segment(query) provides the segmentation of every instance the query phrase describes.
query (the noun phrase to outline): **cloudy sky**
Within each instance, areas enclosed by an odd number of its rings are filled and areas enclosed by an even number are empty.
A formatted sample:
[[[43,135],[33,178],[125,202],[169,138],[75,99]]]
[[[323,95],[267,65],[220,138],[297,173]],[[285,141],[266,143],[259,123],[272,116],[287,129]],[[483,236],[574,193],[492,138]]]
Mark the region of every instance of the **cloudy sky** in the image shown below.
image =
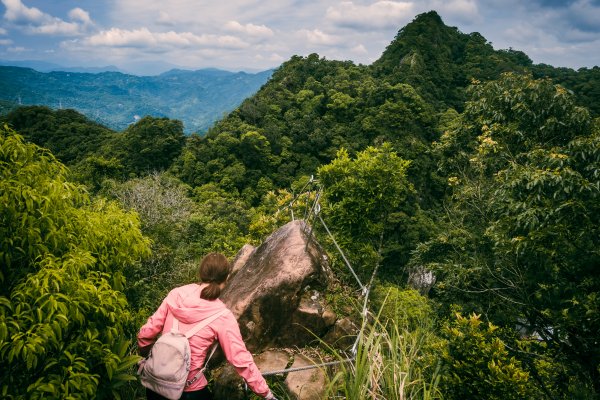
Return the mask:
[[[232,70],[256,71],[278,66],[293,55],[316,53],[329,59],[351,60],[357,63],[369,64],[378,58],[400,29],[420,13],[435,9],[447,25],[455,26],[464,33],[479,32],[498,49],[512,48],[526,52],[534,62],[576,68],[600,65],[600,0],[416,0],[412,1],[366,0],[335,1],[331,0],[7,0],[0,0],[0,60],[42,60],[66,66],[99,66],[114,65],[131,72],[141,74],[154,74],[176,66],[192,69],[214,67]]]

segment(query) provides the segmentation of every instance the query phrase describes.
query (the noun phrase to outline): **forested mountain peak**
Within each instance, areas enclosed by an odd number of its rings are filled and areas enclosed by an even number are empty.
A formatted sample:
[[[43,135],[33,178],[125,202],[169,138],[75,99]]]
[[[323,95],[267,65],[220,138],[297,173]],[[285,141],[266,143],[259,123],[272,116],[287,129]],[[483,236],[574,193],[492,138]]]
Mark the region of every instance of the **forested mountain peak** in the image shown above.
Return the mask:
[[[395,38],[388,46],[380,58],[374,62],[373,67],[381,74],[394,72],[395,67],[399,64],[407,63],[406,57],[417,52],[421,53],[421,56],[425,57],[423,61],[430,62],[435,61],[434,54],[429,50],[436,49],[446,54],[442,54],[447,58],[457,57],[459,52],[455,44],[466,41],[460,36],[468,36],[461,33],[454,27],[449,27],[444,24],[440,16],[434,11],[430,11],[419,15],[410,23],[399,30]]]
[[[472,79],[487,80],[496,78],[501,72],[520,71],[533,64],[528,56],[517,50],[494,50],[493,45],[477,32],[467,34],[460,32],[457,28],[445,25],[440,16],[434,10],[419,15],[410,23],[401,29],[379,59],[372,64],[374,74],[393,83],[403,82],[413,85],[420,93],[439,108],[444,109],[449,106],[460,109],[464,98],[462,91]]]

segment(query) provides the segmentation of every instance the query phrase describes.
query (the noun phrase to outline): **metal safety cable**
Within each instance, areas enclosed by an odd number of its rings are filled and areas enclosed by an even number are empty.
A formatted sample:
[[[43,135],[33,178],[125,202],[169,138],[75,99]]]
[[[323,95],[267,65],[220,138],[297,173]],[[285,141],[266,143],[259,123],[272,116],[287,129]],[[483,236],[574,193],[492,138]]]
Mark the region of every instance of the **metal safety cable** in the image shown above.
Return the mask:
[[[343,259],[354,277],[358,283],[364,295],[366,292],[366,287],[362,283],[352,267],[350,263],[341,249],[325,223],[319,212],[320,211],[320,207],[316,214],[319,219],[330,237],[337,249],[340,253]]]
[[[379,262],[376,264],[367,286],[363,284],[356,273],[321,216],[320,200],[322,189],[319,189],[316,193],[314,201],[309,213],[305,213],[305,222],[312,216],[316,216],[320,221],[352,274],[359,285],[364,299],[361,315],[363,320],[361,325],[364,327],[368,312],[368,303],[370,291],[380,264]],[[299,367],[270,371],[260,373],[264,376],[276,375],[281,374],[331,366],[354,361],[356,357],[358,344],[360,340],[362,330],[362,326],[350,351],[351,357],[346,359],[323,363]],[[299,193],[288,205],[291,209],[295,201],[299,198]],[[303,191],[308,185],[314,181],[312,175],[310,181],[304,186]],[[310,199],[310,190],[307,199],[307,205]],[[311,226],[309,235],[312,235],[312,226]],[[287,206],[280,210],[277,212],[284,210]],[[378,253],[381,253],[381,245]],[[292,220],[293,218],[293,209],[292,211]],[[247,386],[244,387],[247,391]]]

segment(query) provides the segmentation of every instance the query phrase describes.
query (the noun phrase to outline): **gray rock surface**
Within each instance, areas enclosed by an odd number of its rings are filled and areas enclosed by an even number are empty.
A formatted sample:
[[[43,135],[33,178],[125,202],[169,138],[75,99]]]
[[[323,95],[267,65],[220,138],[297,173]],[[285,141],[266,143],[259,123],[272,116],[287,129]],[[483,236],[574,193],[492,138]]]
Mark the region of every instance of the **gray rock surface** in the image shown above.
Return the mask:
[[[323,341],[335,348],[347,351],[350,350],[356,340],[359,328],[351,319],[346,317],[336,321],[332,329],[330,329],[324,337]]]
[[[250,256],[256,249],[255,247],[249,244],[245,244],[242,248],[238,253],[232,263],[232,268],[229,277],[230,281],[234,277],[241,268],[245,265],[248,260]]]

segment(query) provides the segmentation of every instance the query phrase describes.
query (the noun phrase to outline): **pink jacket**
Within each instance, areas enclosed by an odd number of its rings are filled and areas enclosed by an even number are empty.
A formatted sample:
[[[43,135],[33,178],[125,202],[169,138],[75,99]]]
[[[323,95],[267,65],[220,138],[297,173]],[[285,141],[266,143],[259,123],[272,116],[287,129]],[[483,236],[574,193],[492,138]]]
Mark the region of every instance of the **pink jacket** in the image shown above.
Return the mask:
[[[233,365],[240,376],[244,378],[251,389],[257,394],[265,398],[269,391],[268,386],[244,344],[237,321],[233,314],[229,311],[219,317],[189,339],[191,351],[191,367],[188,380],[192,379],[204,364],[210,345],[217,339],[228,361]],[[222,309],[226,309],[225,303],[218,299],[210,301],[200,298],[200,290],[203,286],[196,284],[190,284],[173,289],[167,296],[157,310],[140,330],[138,334],[138,347],[142,348],[153,344],[161,332],[170,332],[174,315],[180,322],[179,330],[184,333],[199,321],[212,315]],[[207,386],[207,379],[202,375],[198,380],[183,390],[188,391],[194,391],[199,390]]]

